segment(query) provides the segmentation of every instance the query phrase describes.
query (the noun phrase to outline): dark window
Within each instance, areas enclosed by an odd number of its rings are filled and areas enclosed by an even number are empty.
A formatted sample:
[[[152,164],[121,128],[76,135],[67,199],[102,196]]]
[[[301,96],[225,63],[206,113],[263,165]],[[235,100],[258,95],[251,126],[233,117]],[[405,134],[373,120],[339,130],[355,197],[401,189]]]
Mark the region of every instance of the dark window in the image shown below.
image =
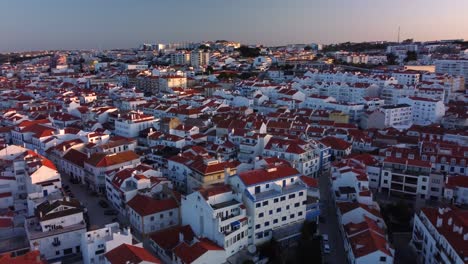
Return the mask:
[[[289,197],[289,199],[291,199],[295,198],[295,194],[290,194]]]
[[[256,205],[256,209],[257,208],[261,207],[261,203],[257,203]]]
[[[282,216],[282,221],[286,221],[287,217],[285,215],[283,218]]]
[[[276,212],[281,212],[281,208],[277,208]]]
[[[275,198],[274,201],[274,203],[277,203],[279,201],[278,198]]]
[[[261,228],[260,227],[260,224],[258,224],[254,227],[257,229]]]
[[[290,217],[291,219],[295,217],[295,214],[291,214]]]
[[[274,224],[278,223],[278,219],[274,219],[273,221],[273,225]]]
[[[268,201],[264,201],[262,205],[264,206],[268,205]]]
[[[281,201],[285,201],[286,197],[284,196],[280,198]]]
[[[294,205],[295,207],[299,207],[300,205],[300,203],[295,203]]]
[[[299,192],[299,196],[303,196],[303,192],[301,192],[303,191]]]
[[[264,226],[267,227],[265,226],[270,226],[268,225],[270,224],[268,220],[267,222],[265,222]]]

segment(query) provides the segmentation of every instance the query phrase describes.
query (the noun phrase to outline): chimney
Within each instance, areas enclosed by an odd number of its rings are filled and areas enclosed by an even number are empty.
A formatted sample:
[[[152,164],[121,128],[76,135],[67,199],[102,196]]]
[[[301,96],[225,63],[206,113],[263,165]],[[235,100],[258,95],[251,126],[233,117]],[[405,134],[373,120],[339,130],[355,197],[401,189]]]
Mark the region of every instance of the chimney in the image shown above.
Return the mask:
[[[224,170],[224,182],[227,186],[229,184],[229,180],[231,173],[231,169],[229,167],[225,167]]]
[[[443,223],[443,219],[442,218],[438,216],[437,219],[436,226],[437,228],[441,227]]]
[[[448,225],[451,226],[453,222],[453,218],[451,216],[448,220]]]
[[[90,155],[91,157],[89,150],[87,153],[87,158],[90,159]]]
[[[66,150],[66,146],[64,144],[63,146],[63,152],[67,151]]]
[[[179,232],[179,242],[184,242],[184,236],[182,232]]]

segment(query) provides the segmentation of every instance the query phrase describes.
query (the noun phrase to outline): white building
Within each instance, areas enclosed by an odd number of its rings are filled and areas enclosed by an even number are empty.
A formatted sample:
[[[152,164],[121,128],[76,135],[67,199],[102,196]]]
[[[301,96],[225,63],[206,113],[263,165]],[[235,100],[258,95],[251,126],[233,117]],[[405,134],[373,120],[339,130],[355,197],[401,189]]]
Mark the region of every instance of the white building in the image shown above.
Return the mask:
[[[441,198],[444,181],[444,176],[440,174],[431,173],[432,162],[413,159],[388,157],[383,161],[383,165],[381,173],[380,191],[384,190],[388,192],[389,195],[394,192],[411,197],[416,198],[428,199],[431,198],[436,200]]]
[[[468,177],[466,176],[447,176],[444,191],[444,198],[456,204],[464,205],[468,204]]]
[[[384,123],[385,127],[389,127],[404,126],[409,125],[411,124],[413,119],[412,112],[412,108],[410,105],[406,104],[398,104],[396,105],[386,105],[381,107],[380,110],[384,113],[385,119]]]
[[[129,219],[131,226],[140,234],[146,234],[164,229],[170,227],[178,225],[180,221],[179,206],[178,201],[173,198],[167,198],[159,200],[145,195],[138,194],[127,203],[127,216]]]
[[[458,76],[462,76],[464,78],[465,82],[465,87],[468,83],[468,60],[466,59],[461,59],[459,60],[437,60],[435,63],[436,69],[436,73],[446,73],[452,75]]]
[[[104,254],[121,245],[122,244],[132,244],[132,234],[130,233],[130,229],[120,230],[119,223],[115,223],[108,224],[103,228],[87,232],[82,235],[81,240],[81,248],[83,260],[83,264],[104,264],[105,262]]]
[[[230,185],[239,193],[241,194],[249,216],[252,217],[251,224],[252,232],[249,236],[249,243],[257,244],[261,244],[268,241],[273,237],[280,242],[287,238],[292,238],[299,235],[303,223],[305,219],[306,208],[307,190],[298,178],[302,175],[296,169],[286,166],[273,167],[242,172],[229,178]]]
[[[130,112],[118,117],[114,122],[115,126],[115,134],[121,136],[125,137],[132,138],[138,137],[140,131],[149,128],[153,127],[156,121],[154,116],[147,115],[134,111]]]
[[[436,263],[449,263],[460,264],[467,263],[468,259],[468,253],[465,248],[468,244],[468,226],[466,222],[468,212],[454,207],[448,207],[444,208],[422,208],[419,214],[415,214],[413,232],[411,243],[417,253],[419,263],[429,264]]]
[[[445,114],[445,106],[443,100],[437,100],[418,97],[408,97],[397,100],[399,104],[406,104],[412,106],[412,115],[413,123],[420,125],[428,125],[440,122],[442,118]]]
[[[249,224],[246,209],[241,200],[240,196],[235,194],[229,185],[217,184],[199,190],[183,198],[181,205],[182,224],[191,226],[195,234],[200,237],[206,237],[225,249],[228,258],[248,246],[248,230]]]
[[[31,248],[40,251],[43,256],[48,260],[56,260],[69,255],[76,254],[80,254],[81,238],[86,232],[86,224],[83,217],[83,209],[77,200],[64,199],[51,202],[47,201],[37,206],[36,211],[36,216],[30,217],[25,220],[25,228],[27,237]]]
[[[209,64],[210,57],[210,53],[199,50],[195,50],[190,53],[190,62],[191,66],[196,67],[201,67],[205,66]]]

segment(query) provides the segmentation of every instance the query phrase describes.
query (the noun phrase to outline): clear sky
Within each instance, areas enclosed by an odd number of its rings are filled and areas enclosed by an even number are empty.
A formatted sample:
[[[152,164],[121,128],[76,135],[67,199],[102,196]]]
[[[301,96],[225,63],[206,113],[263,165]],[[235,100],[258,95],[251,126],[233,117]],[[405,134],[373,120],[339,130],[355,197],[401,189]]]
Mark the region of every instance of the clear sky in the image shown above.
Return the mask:
[[[0,51],[37,50],[41,49],[110,48],[124,48],[135,47],[142,42],[159,43],[224,39],[235,40],[249,44],[275,45],[293,43],[329,43],[351,41],[396,40],[398,28],[401,25],[401,38],[413,38],[417,40],[428,40],[461,38],[468,39],[468,0],[274,0],[0,0]]]

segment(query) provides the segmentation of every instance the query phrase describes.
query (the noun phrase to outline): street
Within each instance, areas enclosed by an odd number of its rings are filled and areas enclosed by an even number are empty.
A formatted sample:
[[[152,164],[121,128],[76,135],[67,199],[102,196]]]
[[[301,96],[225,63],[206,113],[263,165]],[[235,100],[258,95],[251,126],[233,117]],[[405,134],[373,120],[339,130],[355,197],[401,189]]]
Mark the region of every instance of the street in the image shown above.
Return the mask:
[[[336,213],[336,208],[335,204],[332,199],[330,191],[330,181],[328,173],[324,173],[320,176],[319,181],[320,193],[322,206],[321,211],[321,215],[324,219],[324,221],[319,223],[319,228],[320,234],[328,234],[329,240],[330,250],[330,254],[323,254],[323,263],[338,264],[343,264],[347,263],[347,259],[343,244],[342,238]]]
[[[108,201],[109,207],[107,208],[103,208],[97,203],[102,199],[107,200],[102,196],[93,196],[90,190],[87,189],[85,185],[81,184],[74,184],[70,182],[70,176],[65,174],[66,173],[61,173],[63,185],[68,185],[75,199],[79,200],[87,209],[90,225],[90,229],[95,229],[104,227],[107,224],[112,222],[112,220],[118,216],[112,215],[104,215],[105,210],[109,209],[113,209]]]

